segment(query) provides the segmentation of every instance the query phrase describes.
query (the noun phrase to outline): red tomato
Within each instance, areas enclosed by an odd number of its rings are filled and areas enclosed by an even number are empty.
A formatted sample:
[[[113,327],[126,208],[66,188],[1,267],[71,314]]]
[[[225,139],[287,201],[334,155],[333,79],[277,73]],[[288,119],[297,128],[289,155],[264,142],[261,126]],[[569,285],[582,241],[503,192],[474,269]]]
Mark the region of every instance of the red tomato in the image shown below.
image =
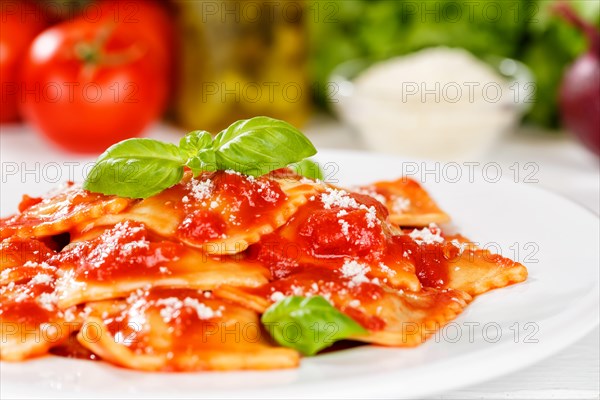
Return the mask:
[[[96,23],[82,18],[71,22],[66,22],[48,29],[36,38],[29,51],[24,69],[25,89],[21,91],[24,99],[21,104],[24,117],[49,138],[58,144],[70,150],[84,152],[99,152],[117,141],[138,135],[152,122],[160,116],[164,108],[168,91],[167,63],[162,54],[133,29],[125,29],[106,18]]]
[[[178,43],[176,39],[175,27],[173,23],[174,15],[174,10],[170,8],[168,2],[156,0],[101,0],[90,8],[96,5],[100,8],[101,16],[119,24],[119,29],[133,30],[144,38],[158,53],[160,58],[165,60],[171,87],[175,88],[176,78],[176,60],[178,60]]]
[[[20,71],[22,66],[22,61],[30,44],[38,33],[45,28],[46,22],[42,12],[34,3],[22,1],[1,2],[0,23],[1,30],[0,41],[0,80],[1,88],[0,111],[0,122],[10,122],[19,120],[18,106],[19,96],[19,89],[21,85]]]
[[[153,0],[100,0],[97,4],[103,17],[120,24],[123,29],[134,30],[166,54],[173,54],[175,43],[175,32],[172,20],[174,18],[173,11],[169,8],[167,3]]]

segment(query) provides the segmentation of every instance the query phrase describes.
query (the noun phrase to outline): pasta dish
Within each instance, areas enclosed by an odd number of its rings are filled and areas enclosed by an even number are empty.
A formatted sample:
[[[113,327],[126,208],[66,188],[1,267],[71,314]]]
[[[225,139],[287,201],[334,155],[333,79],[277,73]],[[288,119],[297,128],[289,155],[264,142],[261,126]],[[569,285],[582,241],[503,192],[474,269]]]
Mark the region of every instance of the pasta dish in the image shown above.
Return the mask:
[[[444,225],[451,220],[419,183],[406,177],[353,188],[338,187],[318,178],[305,176],[289,160],[253,174],[231,168],[221,133],[206,157],[198,142],[193,155],[180,151],[182,163],[169,184],[152,194],[122,195],[110,193],[121,189],[118,184],[105,185],[110,189],[96,190],[105,174],[83,185],[69,182],[58,191],[41,198],[24,196],[17,213],[0,221],[0,296],[1,360],[20,361],[48,354],[108,362],[122,367],[150,371],[177,371],[293,368],[299,365],[301,357],[313,355],[339,341],[397,347],[412,347],[421,344],[464,310],[474,297],[527,279],[525,266],[481,248]],[[146,174],[130,190],[148,190],[158,179]],[[115,166],[116,146],[99,158],[98,167],[109,154]],[[216,168],[205,167],[206,158],[215,162]],[[263,129],[260,138],[268,137]]]

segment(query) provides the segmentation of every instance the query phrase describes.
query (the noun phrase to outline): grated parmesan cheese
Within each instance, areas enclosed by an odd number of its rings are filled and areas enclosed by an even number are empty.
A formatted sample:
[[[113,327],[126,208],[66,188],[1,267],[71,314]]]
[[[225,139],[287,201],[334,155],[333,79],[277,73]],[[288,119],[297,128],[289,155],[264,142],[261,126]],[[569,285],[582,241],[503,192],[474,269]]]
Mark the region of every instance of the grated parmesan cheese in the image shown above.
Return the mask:
[[[341,270],[342,275],[346,278],[350,278],[349,287],[353,287],[362,283],[369,282],[369,280],[366,276],[367,273],[370,272],[370,266],[363,264],[353,260],[351,261],[347,261],[342,265]]]
[[[7,280],[9,276],[9,275],[12,270],[11,268],[7,268],[0,272],[0,279],[3,280]]]
[[[330,209],[334,207],[347,208],[359,208],[359,204],[356,200],[349,196],[347,192],[343,190],[328,188],[326,192],[322,193],[321,198],[323,204],[325,209]]]
[[[325,209],[331,209],[335,207],[343,208],[337,214],[338,218],[342,217],[348,214],[347,210],[343,210],[348,208],[365,210],[366,212],[365,216],[368,228],[374,228],[377,224],[381,224],[377,216],[377,211],[374,206],[367,207],[366,205],[359,203],[345,191],[336,189],[328,188],[326,192],[321,194],[321,200]],[[342,224],[342,220],[340,219],[340,224]],[[348,234],[344,232],[344,234]]]
[[[40,306],[44,309],[49,311],[53,311],[58,301],[58,295],[54,292],[50,293],[43,293],[38,296],[37,301]]]
[[[159,299],[154,303],[158,306],[163,306],[159,312],[164,321],[168,323],[177,318],[181,315],[181,310],[185,307],[192,309],[195,312],[199,319],[203,320],[222,316],[222,309],[214,310],[194,298],[186,297],[183,301],[175,297],[168,297],[170,298]]]
[[[213,309],[200,302],[196,299],[187,297],[183,301],[183,306],[191,308],[195,311],[199,319],[203,320],[212,318],[217,317],[221,317],[223,308],[221,307],[217,310],[213,310]]]
[[[380,262],[379,267],[380,265],[381,270],[388,275],[394,276],[395,274],[396,276],[396,271],[391,269],[391,268],[384,264],[385,263]]]
[[[282,300],[286,297],[282,292],[279,291],[275,291],[277,292],[272,293],[270,297],[271,301],[274,302],[278,302]]]
[[[348,222],[342,219],[339,219],[338,222],[341,226],[341,228],[343,235],[348,236],[349,236],[349,230],[350,226]]]
[[[351,301],[350,301],[348,305],[351,307],[356,308],[360,307],[361,303],[360,300],[355,299]]]
[[[195,200],[200,202],[210,197],[212,193],[213,187],[213,182],[207,179],[205,180],[191,179],[187,186]],[[183,198],[182,201],[187,202]]]
[[[399,214],[403,213],[409,210],[411,203],[410,199],[405,198],[400,196],[398,196],[394,198],[392,206],[392,211]]]
[[[337,214],[336,216],[339,218],[340,218],[344,216],[348,215],[348,214],[347,210],[341,209]]]
[[[374,206],[369,207],[367,208],[363,205],[367,210],[366,217],[367,222],[367,226],[370,228],[374,228],[376,224],[376,223],[380,223],[380,221],[378,221],[376,210]]]
[[[49,284],[53,282],[54,281],[53,277],[47,274],[42,273],[38,273],[37,275],[33,277],[30,281],[30,284],[34,285],[39,284]]]
[[[432,223],[427,227],[420,230],[415,229],[408,235],[418,244],[426,244],[441,243],[445,240],[440,235],[441,231],[438,226]]]

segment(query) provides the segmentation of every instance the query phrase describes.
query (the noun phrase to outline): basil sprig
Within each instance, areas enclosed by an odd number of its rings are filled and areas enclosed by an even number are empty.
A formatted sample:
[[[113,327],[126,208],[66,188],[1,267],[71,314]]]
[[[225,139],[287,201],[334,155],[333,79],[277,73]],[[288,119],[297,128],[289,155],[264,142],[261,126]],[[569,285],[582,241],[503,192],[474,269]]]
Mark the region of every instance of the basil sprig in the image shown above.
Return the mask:
[[[203,171],[209,171],[230,169],[249,175],[259,176],[300,161],[317,153],[315,147],[300,131],[288,123],[268,117],[257,117],[236,122],[221,132],[213,139],[210,133],[205,131],[192,131],[180,140],[179,146],[151,139],[128,139],[113,145],[100,155],[87,177],[83,186],[87,191],[133,198],[146,198],[156,194],[178,183],[183,175],[184,167],[189,167],[196,176]]]
[[[293,348],[306,355],[313,355],[325,348],[330,346],[336,341],[344,339],[354,335],[367,334],[366,330],[353,319],[334,308],[327,300],[320,296],[308,297],[290,296],[270,306],[261,317],[261,321],[276,342],[283,346]]]

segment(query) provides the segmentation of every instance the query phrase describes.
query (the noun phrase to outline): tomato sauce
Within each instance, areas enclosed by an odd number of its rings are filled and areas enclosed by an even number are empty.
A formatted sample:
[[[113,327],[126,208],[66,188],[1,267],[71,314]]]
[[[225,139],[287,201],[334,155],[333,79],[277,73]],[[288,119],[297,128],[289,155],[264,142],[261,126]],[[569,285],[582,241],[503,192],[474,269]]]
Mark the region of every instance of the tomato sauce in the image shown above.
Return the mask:
[[[48,323],[57,319],[57,308],[49,301],[45,304],[40,299],[44,299],[43,295],[50,296],[54,289],[54,282],[42,283],[30,283],[10,285],[5,286],[0,289],[0,314],[3,324],[17,324],[19,329],[26,329],[29,331],[36,328],[43,323]]]
[[[0,261],[2,264],[3,269],[11,267],[20,266],[28,262],[37,263],[41,263],[47,260],[56,253],[49,248],[45,244],[38,240],[14,236],[3,240],[0,244]]]
[[[177,259],[185,249],[183,245],[168,241],[150,242],[148,238],[150,233],[142,223],[129,222],[119,223],[113,228],[108,230],[98,237],[89,241],[77,243],[61,252],[57,257],[57,261],[66,267],[72,266],[76,278],[85,281],[110,281],[121,278],[128,278],[160,273],[159,268],[166,263]]]
[[[137,354],[169,354],[173,357],[168,359],[166,369],[169,369],[170,360],[174,360],[179,356],[198,355],[205,351],[224,349],[231,351],[245,347],[250,341],[247,336],[255,337],[255,330],[260,328],[260,323],[255,313],[248,310],[239,311],[240,307],[195,290],[188,290],[155,288],[145,292],[132,294],[127,300],[126,306],[123,310],[104,319],[109,332],[122,344],[128,347]]]
[[[211,173],[206,173],[168,190],[177,195],[171,196],[180,199],[175,202],[174,208],[182,213],[182,220],[177,230],[177,236],[188,242],[202,244],[216,239],[234,235],[239,232],[243,232],[254,226],[271,223],[277,212],[287,198],[277,182],[265,177],[256,178],[229,171],[220,171]]]
[[[386,251],[387,239],[379,220],[385,213],[384,209],[379,210],[374,207],[375,200],[362,195],[357,208],[334,207],[325,209],[321,200],[316,196],[298,210],[285,226],[272,234],[264,236],[259,244],[250,247],[249,256],[269,267],[274,278],[283,278],[302,265],[310,265],[327,266],[331,268],[339,268],[348,257],[366,261],[376,261],[382,259]]]
[[[38,204],[39,203],[43,200],[41,197],[31,197],[27,195],[23,195],[22,198],[21,202],[19,203],[18,208],[19,212],[22,212],[34,205]]]
[[[447,286],[449,273],[449,260],[457,256],[459,249],[453,245],[446,242],[422,243],[418,243],[408,235],[399,235],[392,238],[393,242],[397,245],[397,250],[402,252],[403,256],[407,257],[411,260],[415,267],[417,275],[422,285],[426,287],[443,288]]]
[[[178,237],[199,243],[204,243],[224,236],[227,228],[226,224],[221,214],[212,211],[204,210],[196,210],[191,213],[182,221],[177,230]]]

